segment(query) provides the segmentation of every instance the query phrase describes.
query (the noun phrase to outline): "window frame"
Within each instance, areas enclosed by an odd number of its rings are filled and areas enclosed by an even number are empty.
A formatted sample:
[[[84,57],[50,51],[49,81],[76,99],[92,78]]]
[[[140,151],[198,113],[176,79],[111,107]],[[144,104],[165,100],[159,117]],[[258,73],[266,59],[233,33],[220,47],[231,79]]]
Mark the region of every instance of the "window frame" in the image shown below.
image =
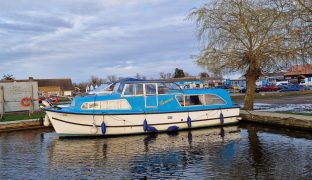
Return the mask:
[[[145,88],[144,83],[127,83],[125,84],[124,85],[122,92],[121,97],[134,97],[141,96],[145,96],[144,86]],[[126,87],[129,85],[133,85],[135,87],[134,90],[134,95],[125,95]],[[143,88],[143,94],[141,94],[137,95],[137,86],[135,86],[139,84],[142,84]]]
[[[209,94],[183,94],[184,100],[184,107],[200,106],[207,106],[222,105],[226,105],[227,103],[227,101],[220,96],[216,94],[208,93]],[[224,101],[224,104],[207,104],[206,102],[206,98],[205,100],[205,104],[201,105],[190,105],[186,106],[185,102],[186,96],[195,96],[197,95],[197,96],[201,95],[205,96],[206,95],[213,95],[219,98],[223,101]]]
[[[99,101],[85,102],[81,104],[80,109],[82,110],[132,110],[132,106],[130,104],[127,99],[113,99],[111,100],[103,100]],[[118,102],[119,104],[119,108],[117,109],[104,109],[101,107],[101,103],[103,102],[107,102],[105,101],[120,101]],[[128,108],[126,109],[123,108],[123,109],[120,107],[121,101],[123,101],[127,103]],[[99,108],[98,109],[92,108],[90,108],[90,104],[94,104],[97,103],[99,104]],[[87,104],[87,108],[83,108],[84,104]]]

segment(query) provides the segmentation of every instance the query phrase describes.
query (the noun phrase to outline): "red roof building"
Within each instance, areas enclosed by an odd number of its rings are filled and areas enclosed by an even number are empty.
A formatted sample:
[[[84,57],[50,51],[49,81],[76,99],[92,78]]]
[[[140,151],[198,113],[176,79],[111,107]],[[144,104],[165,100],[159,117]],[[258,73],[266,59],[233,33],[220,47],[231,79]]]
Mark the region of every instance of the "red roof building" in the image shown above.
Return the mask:
[[[292,77],[297,76],[297,77],[299,76],[303,78],[310,77],[312,76],[312,64],[306,64],[304,65],[296,65],[291,67],[284,75],[286,77]]]

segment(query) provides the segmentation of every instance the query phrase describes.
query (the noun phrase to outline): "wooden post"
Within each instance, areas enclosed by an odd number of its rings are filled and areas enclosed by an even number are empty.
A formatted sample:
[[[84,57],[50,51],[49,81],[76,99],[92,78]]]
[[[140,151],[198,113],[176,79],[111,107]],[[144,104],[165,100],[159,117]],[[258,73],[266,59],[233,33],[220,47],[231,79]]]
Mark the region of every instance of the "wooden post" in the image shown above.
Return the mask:
[[[29,116],[34,113],[34,107],[33,92],[33,85],[32,80],[31,78],[29,82],[30,84],[30,94],[31,92],[30,97],[31,101],[30,105]]]
[[[4,94],[4,90],[3,86],[0,86],[0,119],[2,119],[5,113],[5,105]]]

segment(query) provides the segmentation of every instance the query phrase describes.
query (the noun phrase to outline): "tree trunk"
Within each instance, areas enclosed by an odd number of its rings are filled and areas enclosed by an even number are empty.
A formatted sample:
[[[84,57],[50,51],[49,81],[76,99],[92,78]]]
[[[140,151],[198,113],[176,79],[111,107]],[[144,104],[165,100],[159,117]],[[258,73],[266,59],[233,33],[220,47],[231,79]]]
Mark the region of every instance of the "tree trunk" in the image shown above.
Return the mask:
[[[256,86],[257,75],[257,71],[252,71],[254,70],[249,69],[246,75],[246,81],[247,79],[246,86],[246,93],[245,100],[244,109],[249,110],[253,110],[254,106],[254,97]]]

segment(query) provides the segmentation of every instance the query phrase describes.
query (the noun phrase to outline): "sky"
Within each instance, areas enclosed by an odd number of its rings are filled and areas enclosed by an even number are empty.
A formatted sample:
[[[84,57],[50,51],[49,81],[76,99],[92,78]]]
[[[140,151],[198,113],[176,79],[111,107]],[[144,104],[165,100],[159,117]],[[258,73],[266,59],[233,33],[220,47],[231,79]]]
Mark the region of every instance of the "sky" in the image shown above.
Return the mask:
[[[47,1],[39,0],[0,0],[0,75],[7,74],[13,74],[16,79],[26,79],[31,76],[37,79],[48,78],[71,78],[75,82],[87,81],[93,75],[105,78],[109,75],[116,75],[122,77],[134,77],[136,73],[155,78],[159,77],[160,72],[173,72],[176,67],[182,69],[192,75],[198,75],[203,69],[197,65],[191,56],[199,54],[201,46],[196,36],[194,23],[185,18],[192,10],[204,4],[206,0],[83,0],[51,0]]]

